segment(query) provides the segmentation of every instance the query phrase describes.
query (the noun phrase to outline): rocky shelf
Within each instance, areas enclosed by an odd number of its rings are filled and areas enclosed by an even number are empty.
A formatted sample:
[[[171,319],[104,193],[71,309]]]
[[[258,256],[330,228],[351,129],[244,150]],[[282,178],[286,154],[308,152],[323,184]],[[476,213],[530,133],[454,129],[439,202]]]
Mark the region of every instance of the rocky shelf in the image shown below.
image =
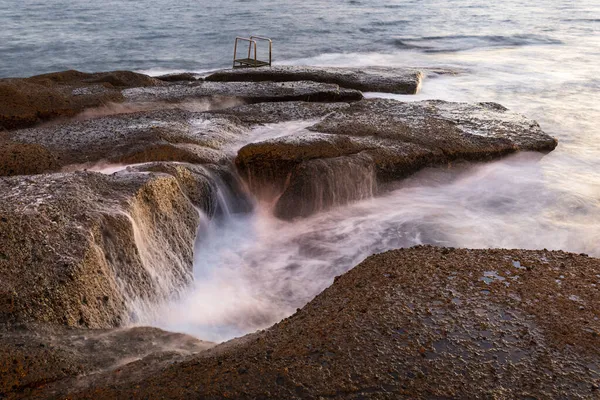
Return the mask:
[[[153,328],[130,328],[138,313],[179,296],[192,279],[193,250],[200,219],[250,211],[261,196],[274,203],[274,215],[289,221],[380,193],[388,185],[425,167],[492,160],[521,150],[548,153],[558,144],[534,122],[495,103],[408,102],[363,98],[361,91],[415,93],[424,76],[448,71],[279,67],[239,71],[224,70],[199,80],[192,73],[156,78],[130,72],[86,73],[70,71],[22,79],[0,79],[0,163],[0,397],[19,398],[431,398],[594,397],[599,392],[599,260],[561,252],[510,250],[474,250],[421,247],[375,255],[334,281],[333,285],[295,314],[268,329],[219,345]],[[256,132],[300,120],[305,128],[257,139]],[[225,206],[219,188],[234,194]]]
[[[47,338],[21,334],[20,339],[34,344],[12,349],[16,334],[4,334],[3,344],[18,366],[19,374],[3,375],[5,382],[16,382],[21,394],[36,398],[106,399],[117,398],[241,398],[371,398],[386,399],[409,398],[594,398],[598,392],[600,339],[598,275],[600,260],[562,252],[511,250],[468,250],[425,246],[388,252],[371,257],[347,273],[335,279],[334,284],[292,316],[266,330],[190,355],[175,356],[160,347],[167,334],[158,331],[122,333],[101,347],[109,360],[115,361],[112,346],[132,340],[131,336],[139,334],[141,344],[149,333],[157,336],[152,346],[129,350],[140,355],[137,361],[102,371],[103,359],[81,357],[94,346],[95,334],[91,333],[86,347],[76,342],[75,349],[67,352],[61,344],[48,345]],[[41,366],[38,356],[43,356],[64,367],[59,380],[52,377],[53,369]],[[170,349],[186,346],[198,351],[211,346],[183,338]],[[79,371],[97,371],[83,378],[77,378]],[[142,352],[156,351],[144,357]],[[71,336],[82,335],[76,330]]]
[[[275,66],[273,67],[266,67],[243,69],[232,69],[219,71],[207,76],[204,80],[218,82],[262,82],[266,81],[277,82],[311,81],[338,85],[344,88],[370,92],[380,92],[400,94],[416,94],[420,88],[425,71],[412,68],[389,68],[381,67],[347,68],[296,66]],[[439,70],[428,70],[432,74],[451,73],[451,71]]]

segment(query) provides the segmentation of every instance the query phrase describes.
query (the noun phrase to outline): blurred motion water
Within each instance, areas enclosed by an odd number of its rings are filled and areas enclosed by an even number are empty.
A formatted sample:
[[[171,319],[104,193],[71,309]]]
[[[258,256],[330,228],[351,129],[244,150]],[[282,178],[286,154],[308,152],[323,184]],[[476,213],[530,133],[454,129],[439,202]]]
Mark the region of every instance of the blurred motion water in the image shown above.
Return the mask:
[[[458,75],[426,79],[418,96],[394,96],[372,93],[367,96],[384,96],[410,101],[433,98],[456,101],[495,101],[538,121],[544,130],[559,139],[559,148],[542,159],[528,153],[492,163],[422,171],[382,197],[367,200],[291,223],[274,219],[264,207],[249,215],[231,215],[219,221],[206,221],[196,249],[195,284],[180,302],[167,306],[146,322],[191,333],[208,340],[222,340],[267,326],[288,315],[324,289],[338,276],[374,252],[422,243],[462,247],[549,248],[600,255],[600,76],[600,2],[592,0],[529,2],[511,0],[492,2],[470,0],[372,1],[247,1],[195,2],[150,0],[91,2],[84,0],[42,2],[38,0],[0,1],[0,76],[21,76],[72,68],[87,71],[131,69],[154,74],[185,70],[202,71],[229,66],[233,39],[236,35],[261,34],[274,38],[276,63],[347,66],[375,65],[449,67],[464,71]],[[264,128],[265,138],[300,132],[302,123]]]

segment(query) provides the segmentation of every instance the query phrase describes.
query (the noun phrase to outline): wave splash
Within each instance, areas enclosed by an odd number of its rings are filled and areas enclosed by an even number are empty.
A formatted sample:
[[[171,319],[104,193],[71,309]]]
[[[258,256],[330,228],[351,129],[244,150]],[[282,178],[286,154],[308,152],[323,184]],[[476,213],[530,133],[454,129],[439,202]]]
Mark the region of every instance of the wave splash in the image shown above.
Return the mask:
[[[385,195],[367,199],[289,223],[275,218],[267,205],[258,204],[254,211],[246,213],[226,212],[221,219],[206,220],[196,243],[194,266],[194,282],[179,301],[164,306],[153,323],[162,328],[188,333],[205,340],[222,341],[267,327],[291,314],[331,284],[335,276],[342,274],[371,254],[396,248],[422,244],[474,248],[489,248],[560,249],[599,255],[596,244],[600,238],[600,219],[597,206],[586,204],[585,199],[573,193],[551,185],[537,154],[524,153],[490,164],[466,164],[448,169],[437,168],[424,171],[400,183]],[[567,216],[556,210],[570,210]],[[236,193],[225,194],[224,200]]]
[[[443,53],[456,52],[482,48],[509,48],[538,45],[559,45],[564,43],[562,41],[543,35],[521,34],[508,36],[498,35],[454,35],[438,36],[416,37],[402,37],[391,40],[390,44],[400,49],[420,50],[426,53]]]

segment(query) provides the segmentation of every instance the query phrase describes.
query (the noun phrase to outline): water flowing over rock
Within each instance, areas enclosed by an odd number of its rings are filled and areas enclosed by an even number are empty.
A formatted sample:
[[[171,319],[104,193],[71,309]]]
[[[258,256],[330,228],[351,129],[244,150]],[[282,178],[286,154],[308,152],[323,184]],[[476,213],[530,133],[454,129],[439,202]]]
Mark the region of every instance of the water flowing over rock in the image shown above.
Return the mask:
[[[243,248],[257,237],[272,247],[274,232],[320,262],[311,266],[279,249],[286,263],[274,264],[280,270],[323,267],[330,260],[345,271],[365,256],[337,255],[322,236],[271,216],[289,220],[375,196],[397,181],[425,167],[494,159],[517,151],[549,152],[557,141],[543,132],[538,124],[495,103],[404,102],[378,99],[364,100],[361,90],[416,94],[424,74],[418,69],[277,67],[217,72],[203,80],[190,73],[155,78],[128,72],[87,74],[71,71],[29,78],[0,80],[0,173],[0,397],[27,398],[259,398],[572,397],[589,395],[599,378],[598,273],[600,260],[561,252],[416,248],[375,255],[344,275],[296,314],[267,329],[217,346],[182,335],[131,325],[152,323],[159,327],[166,312],[173,312],[176,329],[187,324],[217,331],[223,328],[242,333],[236,322],[244,318],[254,328],[267,326],[308,301],[341,270],[321,276],[313,286],[302,280],[315,274],[263,276],[259,264],[280,256],[270,252],[256,258],[231,248],[230,241]],[[238,263],[248,267],[248,277],[278,288],[255,299],[256,290],[237,285]],[[284,310],[273,301],[279,294],[289,297]],[[237,268],[218,268],[221,256]],[[178,314],[196,311],[206,314],[181,319]],[[312,238],[303,244],[290,230]],[[224,300],[222,309],[206,303]],[[57,118],[61,120],[34,127],[37,123]],[[270,285],[281,276],[282,284]]]
[[[309,129],[316,132],[285,136],[247,145],[240,150],[236,159],[237,166],[255,193],[266,193],[279,198],[275,210],[277,216],[286,219],[304,216],[353,200],[360,199],[375,187],[372,181],[385,182],[400,179],[426,166],[441,165],[460,160],[479,161],[492,159],[517,151],[531,151],[548,152],[556,147],[557,141],[543,132],[537,123],[494,103],[465,104],[440,101],[429,101],[405,103],[393,100],[371,99],[354,103],[333,112]],[[315,188],[319,188],[317,198],[308,197],[306,193],[315,193]],[[337,165],[352,166],[347,174]],[[365,177],[375,175],[372,179],[355,179],[357,175]],[[362,181],[361,189],[352,186]],[[338,172],[333,179],[334,170]]]
[[[147,306],[175,295],[180,288],[191,280],[192,252],[199,220],[198,212],[182,191],[176,177],[164,174],[130,173],[108,176],[97,173],[75,173],[6,178],[0,179],[0,272],[3,278],[0,282],[0,322],[41,321],[72,326],[99,327],[115,327],[137,319],[147,312]]]
[[[89,74],[73,70],[36,76],[28,78],[14,78],[0,79],[0,130],[20,128],[33,125],[39,122],[59,117],[70,117],[88,108],[101,106],[109,102],[120,102],[124,100],[120,89],[133,87],[154,86],[164,83],[148,76],[127,71],[118,71]]]
[[[387,252],[373,256],[334,281],[333,285],[292,316],[266,330],[222,345],[165,368],[161,365],[141,376],[133,373],[140,364],[122,367],[123,374],[100,373],[90,388],[82,390],[60,382],[49,388],[70,398],[241,398],[383,398],[482,398],[486,397],[517,398],[594,398],[600,376],[600,326],[594,312],[600,305],[600,295],[597,289],[600,260],[562,252],[510,250],[473,250],[430,247],[426,246]]]
[[[382,92],[400,94],[417,94],[423,78],[423,71],[411,68],[391,68],[379,67],[345,68],[298,66],[275,66],[244,69],[231,69],[218,71],[206,77],[205,81],[226,82],[262,82],[267,81],[280,82],[311,81],[338,85],[345,88],[371,92]]]

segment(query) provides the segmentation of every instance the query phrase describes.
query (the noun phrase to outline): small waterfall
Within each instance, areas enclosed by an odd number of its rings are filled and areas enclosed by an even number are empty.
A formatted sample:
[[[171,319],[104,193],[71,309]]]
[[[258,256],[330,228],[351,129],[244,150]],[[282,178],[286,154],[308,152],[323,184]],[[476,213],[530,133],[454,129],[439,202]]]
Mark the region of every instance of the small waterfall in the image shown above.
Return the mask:
[[[134,241],[143,271],[138,272],[138,279],[127,282],[123,280],[120,281],[130,313],[130,322],[136,323],[151,320],[155,312],[156,304],[178,298],[183,292],[183,288],[191,282],[193,277],[189,268],[190,258],[190,251],[182,246],[173,246],[168,243],[174,239],[184,244],[190,240],[190,230],[186,227],[176,228],[173,238],[168,238],[150,224],[144,218],[136,219],[137,215],[135,211],[131,215],[123,213],[130,223],[133,231]]]
[[[324,159],[312,160],[301,164],[291,173],[286,186],[275,207],[274,214],[278,217],[285,219],[291,219],[297,217],[305,217],[337,206],[344,205],[353,201],[361,200],[373,197],[377,190],[377,181],[374,163],[368,155],[362,154]]]
[[[229,166],[216,166],[209,168],[193,166],[194,179],[180,171],[171,171],[173,177],[159,177],[143,185],[128,206],[102,210],[101,224],[94,236],[98,251],[112,275],[113,294],[110,299],[117,305],[119,314],[114,321],[114,325],[150,324],[158,318],[161,305],[176,301],[186,294],[194,279],[193,267],[196,247],[206,238],[213,227],[233,218],[237,213],[249,213],[255,206],[244,191],[242,184]],[[144,167],[163,173],[164,166],[153,164]]]
[[[211,170],[205,169],[206,173],[210,180],[213,188],[213,194],[211,198],[212,208],[214,211],[210,217],[221,219],[230,217],[234,214],[251,212],[254,207],[254,202],[247,194],[242,183],[237,174],[231,172],[230,168],[221,167]]]

